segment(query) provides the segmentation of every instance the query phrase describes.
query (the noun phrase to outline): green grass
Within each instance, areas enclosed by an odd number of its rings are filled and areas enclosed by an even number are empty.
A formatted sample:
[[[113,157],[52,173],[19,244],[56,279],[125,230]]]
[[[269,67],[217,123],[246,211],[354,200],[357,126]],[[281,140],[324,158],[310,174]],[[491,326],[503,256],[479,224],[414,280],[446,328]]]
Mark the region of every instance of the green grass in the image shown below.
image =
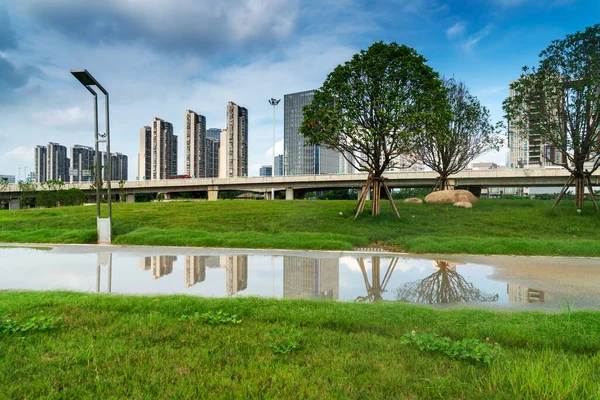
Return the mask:
[[[469,210],[456,208],[451,205],[407,204],[397,203],[402,219],[396,219],[387,203],[382,202],[382,215],[373,218],[367,212],[355,221],[353,217],[354,201],[300,201],[237,201],[146,203],[118,203],[113,205],[113,243],[127,245],[158,245],[219,247],[348,250],[358,247],[383,247],[391,250],[424,253],[516,254],[525,255],[600,256],[600,214],[594,210],[592,204],[587,204],[579,217],[572,202],[564,201],[552,210],[551,201],[533,200],[482,200]],[[0,242],[71,243],[94,243],[96,239],[95,207],[83,206],[48,209],[0,211]]]
[[[390,398],[431,399],[435,398],[502,399],[597,399],[600,392],[600,313],[574,312],[570,314],[512,313],[477,310],[439,310],[397,303],[368,304],[248,298],[209,299],[180,296],[151,297],[98,295],[64,292],[0,292],[0,314],[19,322],[40,316],[62,317],[63,327],[49,330],[0,335],[0,398],[301,398]],[[435,333],[458,341],[467,338],[499,343],[503,352],[488,365],[474,361],[456,360],[438,352],[422,352],[416,346],[402,345],[402,335],[412,331]],[[181,319],[182,315],[216,314],[236,316],[240,323],[210,324],[200,319]],[[291,351],[273,351],[273,334],[278,340],[294,340]],[[302,332],[286,339],[281,332]]]

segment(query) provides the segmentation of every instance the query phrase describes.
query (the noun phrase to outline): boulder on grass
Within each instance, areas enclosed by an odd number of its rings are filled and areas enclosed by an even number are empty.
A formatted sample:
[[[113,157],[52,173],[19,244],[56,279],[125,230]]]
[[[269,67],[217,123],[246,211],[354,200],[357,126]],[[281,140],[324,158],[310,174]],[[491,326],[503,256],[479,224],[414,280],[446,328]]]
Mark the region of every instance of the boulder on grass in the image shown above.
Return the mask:
[[[444,204],[462,202],[474,203],[478,201],[477,197],[470,192],[466,190],[443,190],[430,193],[425,198],[425,203],[436,204]]]
[[[407,198],[402,202],[405,203],[414,203],[419,204],[424,202],[421,199],[412,197],[414,198]]]
[[[468,208],[472,208],[472,204],[469,202],[457,202],[453,204],[456,207]]]

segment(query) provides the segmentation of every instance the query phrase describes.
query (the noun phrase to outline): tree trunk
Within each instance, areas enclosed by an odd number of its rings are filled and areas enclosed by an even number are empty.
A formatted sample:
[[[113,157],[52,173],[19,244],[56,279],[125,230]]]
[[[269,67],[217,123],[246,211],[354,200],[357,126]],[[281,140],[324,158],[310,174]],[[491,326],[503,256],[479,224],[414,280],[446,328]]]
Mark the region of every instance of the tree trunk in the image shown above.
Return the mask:
[[[584,179],[583,175],[578,175],[576,178],[576,206],[579,210],[583,208],[584,200],[584,188],[585,186]]]
[[[373,179],[373,187],[372,208],[372,216],[376,216],[380,214],[380,192],[381,182],[378,176]]]
[[[447,188],[448,177],[445,175],[440,175],[439,180],[439,190],[446,190]]]

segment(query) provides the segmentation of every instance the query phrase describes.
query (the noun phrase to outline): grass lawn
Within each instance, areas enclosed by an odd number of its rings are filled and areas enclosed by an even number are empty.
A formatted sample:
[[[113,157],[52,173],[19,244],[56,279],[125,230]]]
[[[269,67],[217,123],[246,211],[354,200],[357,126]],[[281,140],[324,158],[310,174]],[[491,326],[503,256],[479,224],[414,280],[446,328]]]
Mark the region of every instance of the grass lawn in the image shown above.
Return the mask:
[[[450,398],[488,399],[492,398],[597,399],[600,392],[600,313],[579,312],[554,314],[493,312],[480,310],[439,310],[397,303],[368,304],[247,298],[209,299],[184,296],[161,296],[157,297],[97,295],[66,292],[0,292],[0,398],[80,398],[412,398],[417,399]],[[402,344],[402,335],[414,331],[436,333],[457,340],[468,338],[498,343],[502,349],[489,364],[470,360],[454,359],[438,352],[421,351],[417,346]],[[25,332],[2,333],[8,319],[22,325],[28,318],[40,316],[63,317],[63,326],[45,332],[39,323]],[[206,314],[217,315],[219,311],[237,316],[238,324],[209,324],[210,320],[181,317]],[[282,345],[292,343],[290,351],[282,354],[273,351],[282,347],[269,346],[270,341]],[[287,337],[289,329],[302,334]]]
[[[364,213],[356,222],[353,217],[354,201],[299,201],[237,201],[146,203],[118,203],[113,205],[113,243],[127,245],[163,245],[217,247],[349,250],[359,247],[382,247],[391,250],[419,253],[447,253],[600,256],[600,216],[588,202],[579,217],[571,201],[564,201],[552,210],[551,201],[533,200],[482,200],[469,210],[456,208],[451,205],[407,204],[398,203],[401,219],[396,219],[387,203],[382,201],[382,214],[376,218]],[[0,211],[0,242],[73,243],[94,243],[96,239],[95,206],[82,206],[47,209]]]

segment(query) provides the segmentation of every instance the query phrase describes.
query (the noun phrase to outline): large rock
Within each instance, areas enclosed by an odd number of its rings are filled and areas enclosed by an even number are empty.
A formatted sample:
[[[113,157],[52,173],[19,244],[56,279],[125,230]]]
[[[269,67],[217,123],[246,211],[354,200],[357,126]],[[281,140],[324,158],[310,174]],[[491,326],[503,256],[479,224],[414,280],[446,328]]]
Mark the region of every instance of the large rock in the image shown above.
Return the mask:
[[[457,202],[453,204],[455,207],[468,208],[472,208],[472,204],[469,202]]]
[[[414,198],[407,198],[402,202],[405,203],[415,203],[419,204],[424,202],[421,199],[412,197]]]
[[[474,203],[478,201],[477,197],[470,192],[466,190],[445,190],[441,191],[437,191],[431,193],[425,197],[425,202],[432,204],[445,204],[449,203],[453,204],[459,202],[463,202]]]

